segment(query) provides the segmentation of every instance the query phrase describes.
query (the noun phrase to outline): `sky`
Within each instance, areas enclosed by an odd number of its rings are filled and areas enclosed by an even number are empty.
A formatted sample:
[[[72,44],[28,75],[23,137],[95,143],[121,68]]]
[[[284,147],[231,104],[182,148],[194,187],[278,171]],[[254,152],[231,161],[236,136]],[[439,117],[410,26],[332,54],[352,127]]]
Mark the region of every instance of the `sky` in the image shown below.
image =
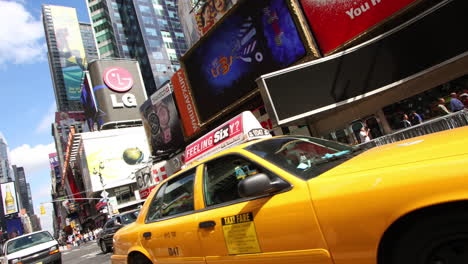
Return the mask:
[[[45,203],[47,214],[41,217],[41,225],[51,226],[51,218],[51,198],[51,186],[48,154],[55,152],[55,146],[51,132],[51,127],[56,109],[55,99],[47,57],[47,49],[41,17],[41,5],[47,4],[73,7],[77,9],[78,18],[80,22],[90,22],[86,7],[86,0],[0,0],[0,93],[0,131],[4,136],[10,149],[10,164],[24,167],[27,181],[30,182],[35,213],[40,216],[40,203]]]

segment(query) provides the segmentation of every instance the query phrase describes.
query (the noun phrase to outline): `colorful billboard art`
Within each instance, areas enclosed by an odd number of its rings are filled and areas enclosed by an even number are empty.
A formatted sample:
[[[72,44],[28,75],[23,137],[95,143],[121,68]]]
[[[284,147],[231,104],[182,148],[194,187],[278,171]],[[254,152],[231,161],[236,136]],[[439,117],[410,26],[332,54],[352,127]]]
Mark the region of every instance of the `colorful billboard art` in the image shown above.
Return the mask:
[[[87,65],[84,48],[75,8],[56,6],[50,6],[57,46],[59,54],[66,92],[67,100],[80,100],[81,92],[81,85],[84,75],[83,71]]]
[[[199,120],[190,90],[188,86],[187,80],[184,73],[182,69],[180,69],[171,77],[171,83],[173,87],[176,103],[178,107],[183,126],[185,136],[190,137],[197,132],[200,128],[200,124]]]
[[[300,0],[305,14],[317,42],[323,54],[327,54],[331,52],[335,49],[363,33],[382,22],[409,5],[418,0],[390,0],[392,1],[373,0]]]
[[[195,14],[195,18],[197,22],[197,27],[200,35],[204,35],[213,25],[223,17],[226,13],[238,0],[207,0],[197,11]]]
[[[168,155],[176,153],[178,150],[182,150],[185,144],[181,124],[173,97],[172,85],[168,83],[150,96],[152,97],[144,103],[140,109],[143,118],[143,122],[147,136],[149,142],[154,156],[156,160],[164,159],[168,158]]]
[[[105,188],[107,189],[136,182],[132,177],[133,173],[148,161],[149,157],[151,156],[143,127],[126,128],[98,131],[87,133],[81,133],[82,137],[87,168],[88,172],[83,174],[89,174],[89,179],[84,179],[86,189],[94,192],[102,190],[101,177]]]
[[[199,45],[188,53],[183,59],[188,79],[191,85],[193,94],[201,121],[205,122],[255,89],[255,79],[263,74],[287,67],[306,55],[306,51],[285,0],[257,0],[244,2],[225,19],[220,26],[206,35]]]
[[[14,182],[9,182],[1,184],[2,204],[3,202],[4,215],[15,214],[13,213],[18,213],[18,208],[16,191]]]

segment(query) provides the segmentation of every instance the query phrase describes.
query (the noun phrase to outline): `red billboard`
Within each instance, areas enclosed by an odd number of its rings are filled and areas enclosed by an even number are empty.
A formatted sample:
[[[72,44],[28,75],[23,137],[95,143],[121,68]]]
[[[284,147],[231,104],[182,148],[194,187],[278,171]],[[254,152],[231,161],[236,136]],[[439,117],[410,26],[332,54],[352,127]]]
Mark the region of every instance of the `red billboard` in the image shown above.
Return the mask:
[[[199,120],[192,97],[191,93],[188,86],[187,80],[181,68],[172,76],[171,81],[173,87],[176,103],[178,107],[183,126],[185,137],[190,137],[191,136],[200,129],[200,124]]]
[[[327,54],[373,27],[382,22],[417,0],[318,0],[300,0],[308,21],[319,47],[323,54]]]

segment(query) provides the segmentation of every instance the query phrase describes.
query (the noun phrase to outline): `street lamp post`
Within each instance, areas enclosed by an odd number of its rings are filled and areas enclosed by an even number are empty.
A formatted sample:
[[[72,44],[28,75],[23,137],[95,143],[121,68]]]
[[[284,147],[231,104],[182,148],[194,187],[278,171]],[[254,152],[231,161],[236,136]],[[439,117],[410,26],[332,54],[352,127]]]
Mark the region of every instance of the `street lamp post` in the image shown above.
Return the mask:
[[[93,172],[94,175],[98,175],[100,179],[101,184],[103,189],[103,197],[107,205],[109,216],[112,216],[113,212],[112,213],[111,207],[109,203],[108,194],[105,188],[105,184],[104,184],[102,175],[102,171],[105,167],[104,168],[104,164],[101,160],[99,163],[99,166],[96,170],[96,166],[94,169]]]

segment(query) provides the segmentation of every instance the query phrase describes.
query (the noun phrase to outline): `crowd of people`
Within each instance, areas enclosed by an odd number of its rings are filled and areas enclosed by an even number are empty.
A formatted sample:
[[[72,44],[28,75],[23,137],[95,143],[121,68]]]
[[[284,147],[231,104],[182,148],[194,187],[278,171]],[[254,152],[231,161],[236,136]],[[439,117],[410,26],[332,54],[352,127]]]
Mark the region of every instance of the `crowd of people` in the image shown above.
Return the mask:
[[[68,235],[62,235],[59,240],[59,243],[63,246],[79,246],[82,244],[86,244],[87,242],[94,241],[96,238],[98,234],[102,229],[103,228],[99,228],[92,230],[82,231],[75,229],[73,229],[73,233],[67,236]]]

